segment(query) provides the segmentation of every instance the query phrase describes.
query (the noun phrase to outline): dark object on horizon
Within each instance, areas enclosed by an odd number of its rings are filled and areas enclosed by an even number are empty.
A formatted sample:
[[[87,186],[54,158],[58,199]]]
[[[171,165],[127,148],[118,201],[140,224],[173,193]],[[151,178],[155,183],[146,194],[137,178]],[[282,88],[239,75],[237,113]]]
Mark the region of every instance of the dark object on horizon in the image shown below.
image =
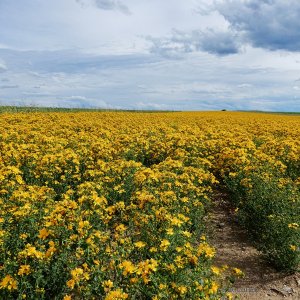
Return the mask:
[[[226,109],[222,109],[221,111],[228,111]]]

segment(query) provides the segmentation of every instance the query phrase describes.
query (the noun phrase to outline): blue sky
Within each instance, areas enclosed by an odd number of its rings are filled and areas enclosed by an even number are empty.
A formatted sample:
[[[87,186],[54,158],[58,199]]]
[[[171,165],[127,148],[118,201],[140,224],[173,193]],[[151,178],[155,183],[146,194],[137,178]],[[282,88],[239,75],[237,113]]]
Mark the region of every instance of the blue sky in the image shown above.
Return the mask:
[[[90,107],[132,109],[211,110],[223,109],[236,110],[300,111],[300,1],[294,0],[118,0],[0,0],[0,104],[70,107]]]

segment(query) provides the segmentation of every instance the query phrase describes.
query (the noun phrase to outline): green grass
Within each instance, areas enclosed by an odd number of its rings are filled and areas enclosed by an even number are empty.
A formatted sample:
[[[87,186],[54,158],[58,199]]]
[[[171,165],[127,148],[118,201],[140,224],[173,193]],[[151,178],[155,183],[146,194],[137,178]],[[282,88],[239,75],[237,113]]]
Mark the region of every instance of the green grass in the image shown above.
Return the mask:
[[[26,112],[24,113],[33,112],[130,112],[153,113],[176,112],[180,112],[180,110],[149,110],[127,109],[116,109],[94,108],[72,108],[54,107],[50,107],[28,106],[0,106],[0,113],[13,113]],[[238,112],[245,112],[269,114],[292,115],[300,115],[300,112],[275,112],[269,111],[247,110],[238,110]]]
[[[238,112],[246,112],[257,113],[268,114],[272,114],[289,115],[300,115],[300,112],[283,112],[277,111],[279,112],[275,111],[268,111],[252,110],[238,110]]]
[[[31,112],[73,112],[71,113],[78,112],[132,112],[151,113],[170,112],[174,112],[176,111],[166,110],[141,110],[127,109],[129,110],[121,109],[114,109],[92,108],[71,108],[51,107],[47,107],[27,106],[0,106],[0,113],[18,113],[22,112],[26,113]]]

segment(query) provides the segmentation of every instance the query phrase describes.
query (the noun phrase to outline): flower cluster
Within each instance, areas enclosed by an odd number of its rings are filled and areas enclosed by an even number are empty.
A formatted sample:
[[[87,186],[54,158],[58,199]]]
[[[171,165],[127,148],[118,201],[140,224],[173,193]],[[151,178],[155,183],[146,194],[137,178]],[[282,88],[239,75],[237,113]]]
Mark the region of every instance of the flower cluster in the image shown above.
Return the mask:
[[[279,215],[280,209],[263,217],[270,229],[275,220],[280,220],[290,237],[285,241],[286,251],[295,257],[299,251],[299,224],[295,208],[299,207],[299,120],[295,117],[234,113],[161,113],[81,112],[74,113],[53,112],[49,113],[18,113],[1,115],[0,154],[0,297],[7,299],[218,299],[224,295],[225,276],[243,274],[239,269],[212,265],[216,250],[210,244],[206,236],[204,220],[213,190],[224,182],[231,191],[238,191],[249,198],[250,207],[242,201],[234,202],[245,219],[251,213],[256,214],[260,207],[250,196],[260,182],[272,182],[286,197],[284,201],[285,215]],[[269,199],[274,207],[281,207],[275,200]]]
[[[0,155],[0,248],[0,296],[6,299],[73,299],[82,298],[124,299],[131,298],[167,299],[184,297],[189,299],[210,297],[217,298],[222,294],[219,289],[221,278],[209,269],[215,250],[199,236],[205,235],[203,218],[212,188],[216,181],[214,175],[208,170],[209,162],[196,156],[187,149],[175,146],[184,138],[185,133],[169,126],[166,116],[149,115],[144,123],[144,115],[120,113],[53,113],[49,114],[34,113],[30,114],[1,114]]]

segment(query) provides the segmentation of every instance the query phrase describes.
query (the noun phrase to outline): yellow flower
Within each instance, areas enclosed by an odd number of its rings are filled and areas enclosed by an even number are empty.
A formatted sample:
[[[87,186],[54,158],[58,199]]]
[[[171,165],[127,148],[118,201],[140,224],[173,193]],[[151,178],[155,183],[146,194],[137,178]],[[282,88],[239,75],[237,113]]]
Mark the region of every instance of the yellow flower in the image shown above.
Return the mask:
[[[229,172],[229,177],[236,177],[237,175],[237,173],[235,172]]]
[[[46,239],[49,235],[50,234],[48,230],[45,228],[44,228],[40,230],[39,233],[38,237],[42,239]]]
[[[194,266],[196,266],[198,262],[198,257],[194,255],[192,255],[188,257],[190,263]]]
[[[124,224],[120,224],[116,227],[116,231],[120,232],[124,232],[127,228]]]
[[[243,271],[238,268],[232,268],[233,272],[238,276],[244,276],[244,275]]]
[[[48,242],[49,247],[48,250],[47,250],[45,255],[47,258],[52,256],[57,250],[55,246],[55,244],[52,240]]]
[[[64,300],[71,300],[73,298],[69,295],[65,295],[63,299]]]
[[[18,275],[22,275],[21,276],[25,274],[26,275],[30,274],[31,273],[31,269],[30,265],[21,265],[18,272]]]
[[[124,270],[123,273],[124,276],[128,275],[126,274],[131,274],[135,272],[136,268],[132,262],[127,260],[123,261],[119,266],[120,268]]]
[[[111,280],[107,280],[103,282],[102,285],[103,287],[105,292],[108,292],[113,286],[114,285],[112,281]]]
[[[213,258],[215,254],[215,249],[207,244],[208,243],[201,243],[198,248],[198,255],[204,254],[205,256],[205,257],[209,258]]]
[[[177,252],[180,252],[184,249],[181,247],[177,247],[175,248]]]
[[[130,279],[130,283],[135,284],[137,281],[138,283],[138,278],[135,277]]]
[[[17,289],[17,281],[10,275],[6,275],[2,280],[0,284],[0,289],[7,288],[9,290],[13,290]]]
[[[290,249],[293,251],[296,251],[297,250],[297,246],[293,245],[290,245]]]
[[[79,282],[81,280],[89,280],[89,276],[88,272],[86,272],[81,268],[76,268],[72,270],[71,269],[71,273],[73,280],[74,278],[75,282]]]
[[[166,231],[168,235],[173,235],[174,233],[174,232],[173,228],[167,228]]]
[[[134,243],[135,247],[141,249],[139,248],[144,248],[146,245],[147,244],[141,241],[139,241]]]
[[[183,268],[184,266],[185,261],[184,260],[182,256],[178,255],[174,260],[174,261],[178,267],[179,268]]]
[[[206,236],[204,235],[203,234],[200,238],[200,240],[205,241],[206,241]]]
[[[297,223],[292,223],[288,224],[288,227],[294,229],[295,229],[299,228],[299,224]]]
[[[99,260],[95,260],[93,261],[95,265],[99,266],[100,265],[100,261]]]
[[[74,279],[71,279],[67,281],[67,285],[70,289],[74,289],[75,283],[76,283]]]
[[[221,272],[220,268],[216,267],[217,266],[212,266],[211,268],[212,272],[216,275],[220,275],[220,270]]]
[[[182,234],[187,237],[191,237],[193,235],[188,231],[182,231]]]
[[[187,287],[183,286],[181,286],[177,287],[178,290],[181,295],[185,294],[187,291]]]
[[[212,281],[210,289],[208,291],[209,294],[216,294],[218,290],[219,286],[215,281]]]
[[[170,263],[172,264],[166,265],[167,270],[169,270],[173,275],[176,271],[176,268],[174,264]]]
[[[178,218],[176,217],[174,217],[170,219],[172,225],[176,226],[181,227],[181,226],[184,222]]]
[[[22,233],[24,234],[20,234],[20,238],[22,239],[26,239],[28,236],[28,234]]]
[[[181,201],[185,203],[189,202],[189,198],[188,197],[184,197],[180,199]]]
[[[111,291],[105,296],[105,300],[121,300],[126,299],[128,298],[128,294],[123,292],[121,289],[116,289],[118,290]]]
[[[164,251],[166,251],[170,244],[171,243],[167,240],[165,239],[163,240],[162,240],[160,244],[160,248]]]
[[[44,255],[41,251],[39,251],[35,248],[37,247],[31,246],[31,244],[27,244],[25,249],[18,254],[22,256],[24,255],[25,257],[27,256],[31,257],[35,257],[39,259],[41,259],[45,256]]]

